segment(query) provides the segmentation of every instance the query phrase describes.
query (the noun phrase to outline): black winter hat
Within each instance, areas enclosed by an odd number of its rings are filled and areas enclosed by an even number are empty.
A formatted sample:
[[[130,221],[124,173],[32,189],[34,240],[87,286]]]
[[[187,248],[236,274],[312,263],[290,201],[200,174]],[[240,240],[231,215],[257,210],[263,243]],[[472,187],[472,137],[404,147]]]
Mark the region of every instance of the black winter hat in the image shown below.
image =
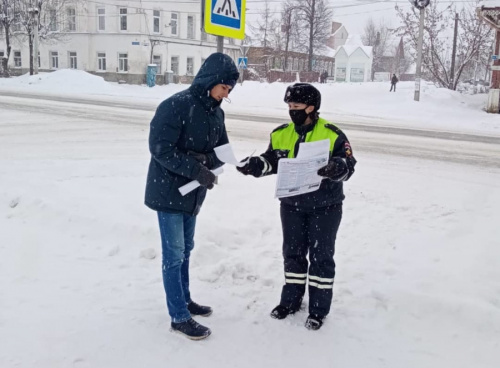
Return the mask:
[[[283,101],[287,103],[291,102],[302,103],[315,107],[315,113],[319,110],[321,103],[321,93],[315,87],[310,84],[306,83],[297,83],[288,87]]]

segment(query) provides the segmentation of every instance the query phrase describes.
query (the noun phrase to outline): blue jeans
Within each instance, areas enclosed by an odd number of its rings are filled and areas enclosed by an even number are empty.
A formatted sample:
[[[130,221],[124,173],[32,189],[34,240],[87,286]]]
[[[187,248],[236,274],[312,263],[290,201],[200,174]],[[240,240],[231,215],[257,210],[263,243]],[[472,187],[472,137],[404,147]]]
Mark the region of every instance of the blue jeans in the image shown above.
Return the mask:
[[[158,212],[158,216],[162,243],[162,260],[163,280],[169,314],[173,322],[177,323],[185,321],[192,318],[186,306],[191,300],[189,289],[189,260],[190,254],[194,246],[194,236],[196,220],[196,216],[191,216],[182,214],[162,212]]]

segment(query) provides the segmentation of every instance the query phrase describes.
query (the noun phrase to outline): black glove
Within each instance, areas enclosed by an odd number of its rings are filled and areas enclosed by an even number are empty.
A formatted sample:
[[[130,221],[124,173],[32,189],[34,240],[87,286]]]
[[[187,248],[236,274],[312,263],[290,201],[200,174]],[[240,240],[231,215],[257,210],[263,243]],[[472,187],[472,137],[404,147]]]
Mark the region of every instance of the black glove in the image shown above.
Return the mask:
[[[193,151],[188,151],[187,154],[188,155],[193,157],[194,158],[203,165],[209,168],[209,169],[213,168],[212,160],[210,158],[207,154],[198,153]]]
[[[347,166],[345,162],[342,158],[338,157],[333,157],[327,165],[322,168],[318,170],[317,175],[329,178],[333,180],[340,180],[346,175],[347,171]]]
[[[196,179],[200,184],[201,185],[207,187],[208,189],[212,189],[214,187],[214,183],[216,179],[216,177],[207,167],[203,166],[201,166],[201,168],[197,178]]]
[[[242,167],[237,167],[237,170],[241,173],[245,175],[251,175],[255,177],[261,177],[264,169],[264,163],[260,157],[250,157],[249,162],[248,160],[247,164]],[[240,161],[242,162],[247,161],[248,157]]]

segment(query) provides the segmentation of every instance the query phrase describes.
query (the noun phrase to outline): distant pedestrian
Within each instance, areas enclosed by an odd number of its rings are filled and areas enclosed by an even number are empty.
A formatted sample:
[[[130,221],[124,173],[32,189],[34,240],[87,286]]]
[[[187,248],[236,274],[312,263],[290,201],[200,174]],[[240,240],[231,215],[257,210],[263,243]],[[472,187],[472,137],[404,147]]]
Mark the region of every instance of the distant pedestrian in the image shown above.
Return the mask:
[[[321,74],[320,79],[322,84],[323,82],[323,84],[327,82],[326,81],[328,77],[328,73],[329,72],[325,71]]]
[[[399,80],[394,73],[391,79],[391,87],[390,91],[391,93],[394,89],[394,92],[396,92],[396,85],[399,81]]]

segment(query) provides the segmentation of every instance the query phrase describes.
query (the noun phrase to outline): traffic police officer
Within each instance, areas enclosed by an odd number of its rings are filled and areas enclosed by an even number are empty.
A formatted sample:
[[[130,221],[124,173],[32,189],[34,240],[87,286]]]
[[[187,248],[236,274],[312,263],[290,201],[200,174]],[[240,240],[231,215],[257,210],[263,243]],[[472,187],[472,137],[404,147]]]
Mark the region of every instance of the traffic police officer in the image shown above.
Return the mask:
[[[272,131],[270,144],[266,152],[259,156],[251,157],[246,165],[237,170],[244,174],[260,177],[277,173],[279,159],[297,157],[300,142],[311,142],[330,139],[330,162],[317,173],[324,178],[319,189],[313,192],[284,198],[280,198],[281,204],[280,210],[283,236],[283,251],[285,280],[279,305],[272,310],[271,317],[278,319],[283,319],[299,310],[308,280],[309,302],[309,314],[305,325],[308,329],[315,330],[319,329],[330,310],[335,272],[334,253],[336,236],[342,218],[343,183],[353,175],[356,162],[348,139],[339,128],[319,116],[321,101],[321,94],[314,86],[304,83],[297,83],[287,88],[284,100],[289,106],[289,112],[292,122],[283,125]],[[306,259],[309,252],[310,266]]]

